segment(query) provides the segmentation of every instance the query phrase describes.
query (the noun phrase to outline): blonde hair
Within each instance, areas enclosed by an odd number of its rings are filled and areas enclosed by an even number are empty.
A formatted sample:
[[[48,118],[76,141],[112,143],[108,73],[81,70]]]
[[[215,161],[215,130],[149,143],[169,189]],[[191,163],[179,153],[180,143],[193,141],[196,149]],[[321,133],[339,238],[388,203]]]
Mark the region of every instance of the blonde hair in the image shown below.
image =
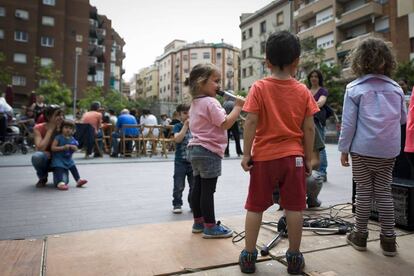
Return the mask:
[[[216,71],[218,74],[219,70],[214,64],[210,63],[201,63],[196,65],[192,68],[189,78],[183,83],[187,86],[189,86],[190,93],[192,97],[194,97],[198,95],[200,90],[200,87],[207,82],[211,75],[213,75]]]
[[[374,38],[367,38],[358,43],[357,47],[353,50],[348,58],[351,64],[352,71],[359,77],[368,74],[382,74],[390,77],[392,73],[396,66],[395,56],[390,46],[387,45],[382,39]]]

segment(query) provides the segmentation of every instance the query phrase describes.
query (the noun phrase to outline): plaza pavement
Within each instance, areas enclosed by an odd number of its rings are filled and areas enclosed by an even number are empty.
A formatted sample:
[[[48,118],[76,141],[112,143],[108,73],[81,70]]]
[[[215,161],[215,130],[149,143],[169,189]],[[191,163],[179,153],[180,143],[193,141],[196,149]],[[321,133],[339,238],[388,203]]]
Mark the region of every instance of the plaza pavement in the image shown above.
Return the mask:
[[[49,174],[49,185],[45,188],[35,188],[36,175],[30,164],[30,155],[15,154],[10,156],[0,156],[0,240],[34,238],[46,235],[141,224],[188,220],[192,218],[187,202],[185,202],[182,214],[173,214],[171,203],[172,197],[174,158],[172,154],[166,159],[159,156],[136,158],[122,158],[114,159],[107,156],[100,158],[84,159],[82,153],[76,153],[75,158],[81,176],[90,182],[83,188],[76,188],[72,177],[69,191],[57,191],[51,183],[53,177]],[[217,219],[244,214],[244,203],[247,193],[249,175],[240,168],[240,160],[236,156],[233,141],[230,148],[231,157],[223,160],[223,173],[219,179],[215,196],[216,214]],[[328,171],[328,182],[324,184],[320,197],[324,206],[351,201],[352,188],[351,181],[351,169],[340,167],[337,145],[327,145],[329,166]],[[187,186],[183,198],[186,198],[188,191]]]

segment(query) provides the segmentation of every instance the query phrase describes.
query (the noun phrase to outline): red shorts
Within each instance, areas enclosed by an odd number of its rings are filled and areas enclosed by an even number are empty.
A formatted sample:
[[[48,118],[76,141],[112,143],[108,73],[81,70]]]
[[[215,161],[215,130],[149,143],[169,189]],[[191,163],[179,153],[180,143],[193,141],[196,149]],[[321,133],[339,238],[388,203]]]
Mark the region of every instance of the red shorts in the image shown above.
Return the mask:
[[[257,212],[262,212],[273,205],[273,192],[278,185],[280,192],[280,204],[284,209],[294,211],[300,211],[306,209],[306,181],[304,160],[302,156],[289,156],[283,158],[266,161],[254,161],[252,169],[250,171],[250,180],[248,196],[246,202],[245,207],[248,211]]]

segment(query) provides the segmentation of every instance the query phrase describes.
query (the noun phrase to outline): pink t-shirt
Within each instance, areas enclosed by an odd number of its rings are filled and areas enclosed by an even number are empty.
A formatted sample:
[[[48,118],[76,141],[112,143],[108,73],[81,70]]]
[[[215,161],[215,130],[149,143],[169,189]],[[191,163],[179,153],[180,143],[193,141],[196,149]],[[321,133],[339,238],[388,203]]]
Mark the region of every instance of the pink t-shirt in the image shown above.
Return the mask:
[[[226,118],[226,113],[216,98],[205,96],[207,97],[202,97],[193,99],[189,112],[189,121],[190,119],[189,127],[192,134],[192,138],[187,146],[199,145],[207,149],[223,158],[227,143],[227,130],[225,130],[220,127]]]
[[[406,133],[405,148],[405,152],[409,152],[414,153],[414,88],[411,96],[409,108],[408,113],[406,128]]]

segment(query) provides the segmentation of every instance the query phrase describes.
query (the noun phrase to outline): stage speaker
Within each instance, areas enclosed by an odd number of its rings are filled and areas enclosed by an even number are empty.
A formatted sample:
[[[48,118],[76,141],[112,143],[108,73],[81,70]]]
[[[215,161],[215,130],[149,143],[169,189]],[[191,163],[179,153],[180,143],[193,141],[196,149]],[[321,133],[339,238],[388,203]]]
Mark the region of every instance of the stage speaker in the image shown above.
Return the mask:
[[[395,222],[397,227],[408,230],[414,230],[414,180],[394,178],[391,185],[392,189],[392,194],[394,202],[394,206]],[[375,201],[373,201],[371,209],[371,215],[369,219],[378,220],[378,211],[376,207]],[[356,185],[354,181],[353,182],[352,202],[353,204],[352,212],[356,213],[355,212],[355,201]]]

